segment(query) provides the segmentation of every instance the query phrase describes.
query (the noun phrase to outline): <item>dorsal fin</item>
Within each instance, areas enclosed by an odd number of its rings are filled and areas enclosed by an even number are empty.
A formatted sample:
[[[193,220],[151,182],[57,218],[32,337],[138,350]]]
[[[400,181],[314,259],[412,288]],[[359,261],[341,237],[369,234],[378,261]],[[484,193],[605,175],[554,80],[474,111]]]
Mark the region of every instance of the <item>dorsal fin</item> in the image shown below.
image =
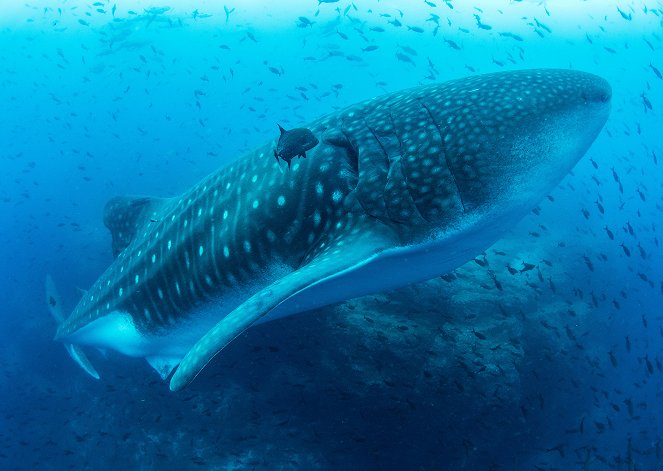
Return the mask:
[[[281,136],[282,135],[287,132],[281,125],[277,123],[277,125],[280,131]]]
[[[112,198],[105,204],[103,217],[104,223],[111,233],[113,254],[114,258],[132,242],[138,229],[143,227],[152,220],[158,220],[158,212],[165,200],[161,198],[138,196],[124,196]]]

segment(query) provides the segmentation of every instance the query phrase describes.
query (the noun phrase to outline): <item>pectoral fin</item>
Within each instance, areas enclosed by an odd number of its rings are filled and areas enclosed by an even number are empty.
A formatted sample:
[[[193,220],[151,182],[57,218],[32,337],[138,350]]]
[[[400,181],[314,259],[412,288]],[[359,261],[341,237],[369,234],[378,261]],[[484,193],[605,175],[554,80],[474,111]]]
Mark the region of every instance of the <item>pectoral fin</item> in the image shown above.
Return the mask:
[[[67,351],[72,359],[88,374],[95,379],[100,379],[100,375],[96,370],[85,354],[79,346],[71,344],[64,344],[64,346]]]
[[[392,236],[382,231],[371,230],[364,225],[355,224],[352,230],[346,226],[344,234],[335,236],[323,250],[310,257],[305,265],[258,292],[226,316],[201,338],[187,354],[178,367],[170,382],[170,389],[174,391],[180,390],[193,380],[212,358],[233,340],[257,321],[288,299],[312,285],[351,269],[355,266],[364,262],[394,243]]]

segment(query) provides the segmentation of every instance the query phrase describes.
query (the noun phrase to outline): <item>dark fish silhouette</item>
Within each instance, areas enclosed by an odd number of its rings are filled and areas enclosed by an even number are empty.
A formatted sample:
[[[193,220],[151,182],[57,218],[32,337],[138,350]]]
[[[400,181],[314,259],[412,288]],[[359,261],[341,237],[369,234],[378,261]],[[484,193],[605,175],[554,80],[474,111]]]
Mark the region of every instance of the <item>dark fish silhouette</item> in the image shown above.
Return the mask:
[[[306,151],[307,151],[318,145],[319,141],[308,128],[296,128],[288,131],[279,125],[278,126],[281,134],[278,142],[277,147],[274,151],[274,155],[277,160],[281,159],[287,163],[289,168],[293,158],[298,156],[306,158]]]

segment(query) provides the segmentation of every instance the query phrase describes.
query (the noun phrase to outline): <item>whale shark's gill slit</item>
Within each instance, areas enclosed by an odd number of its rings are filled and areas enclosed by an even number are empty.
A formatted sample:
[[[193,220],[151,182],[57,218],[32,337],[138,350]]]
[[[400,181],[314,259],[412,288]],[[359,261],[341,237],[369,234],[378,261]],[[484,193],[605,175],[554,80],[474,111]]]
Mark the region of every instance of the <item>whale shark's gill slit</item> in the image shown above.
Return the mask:
[[[349,167],[349,171],[357,178],[359,174],[359,151],[356,145],[352,141],[348,133],[342,128],[342,122],[340,126],[326,129],[323,139],[327,144],[341,149],[345,151],[343,155]]]
[[[359,175],[359,152],[356,146],[352,142],[345,130],[341,129],[341,132],[345,139],[345,145],[340,146],[346,150],[345,155],[347,161],[353,174],[357,176]]]
[[[448,157],[445,141],[445,137],[439,124],[435,118],[433,114],[427,105],[420,100],[422,99],[417,99],[417,100],[421,107],[425,110],[429,117],[431,121],[434,125],[439,135],[440,139],[440,147],[447,167],[453,183],[456,189],[461,206],[463,212],[467,211],[466,210],[462,195]]]
[[[384,155],[385,161],[385,165],[387,173],[388,173],[390,167],[390,163],[387,151],[384,145],[375,131],[368,123],[364,117],[363,121],[369,131],[372,135],[375,140],[378,144]]]
[[[407,172],[404,168],[404,157],[406,153],[404,147],[402,139],[398,132],[398,128],[395,120],[391,112],[387,113],[393,128],[394,134],[398,142],[399,149],[398,150],[398,156],[396,160],[394,160],[394,169],[396,169],[405,183],[405,189],[404,194],[408,197],[411,204],[411,208],[415,211],[417,216],[423,220],[429,222],[417,205],[414,194],[412,192],[413,190],[409,181]]]
[[[403,143],[400,136],[397,131],[397,127],[396,122],[390,111],[388,115],[390,121],[393,129],[394,135],[396,138],[398,142],[399,148],[399,156],[405,155],[404,154]]]
[[[370,126],[364,117],[363,121],[366,127],[369,131],[379,146],[384,155],[385,175],[389,175],[391,164],[388,152],[383,143],[374,129]],[[381,192],[382,201],[386,210],[388,204],[385,191]],[[397,223],[402,224],[398,220]]]

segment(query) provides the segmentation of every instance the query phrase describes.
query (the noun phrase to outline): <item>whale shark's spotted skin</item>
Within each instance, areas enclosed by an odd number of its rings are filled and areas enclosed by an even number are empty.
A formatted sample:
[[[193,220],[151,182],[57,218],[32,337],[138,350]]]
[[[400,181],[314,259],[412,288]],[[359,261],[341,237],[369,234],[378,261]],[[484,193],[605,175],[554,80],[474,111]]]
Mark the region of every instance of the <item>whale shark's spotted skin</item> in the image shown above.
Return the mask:
[[[104,219],[112,234],[116,260],[97,281],[58,330],[56,338],[66,342],[115,348],[125,353],[154,359],[164,376],[189,352],[170,384],[176,390],[188,382],[216,352],[254,322],[445,273],[489,246],[558,182],[585,152],[608,117],[610,86],[595,75],[561,70],[529,70],[479,76],[388,94],[339,111],[306,125],[320,141],[307,158],[293,162],[291,171],[281,171],[272,154],[273,141],[204,179],[181,197],[172,199],[117,198],[108,203]],[[423,261],[420,270],[411,262],[423,253],[440,256],[437,265]],[[367,281],[373,270],[379,275]]]

